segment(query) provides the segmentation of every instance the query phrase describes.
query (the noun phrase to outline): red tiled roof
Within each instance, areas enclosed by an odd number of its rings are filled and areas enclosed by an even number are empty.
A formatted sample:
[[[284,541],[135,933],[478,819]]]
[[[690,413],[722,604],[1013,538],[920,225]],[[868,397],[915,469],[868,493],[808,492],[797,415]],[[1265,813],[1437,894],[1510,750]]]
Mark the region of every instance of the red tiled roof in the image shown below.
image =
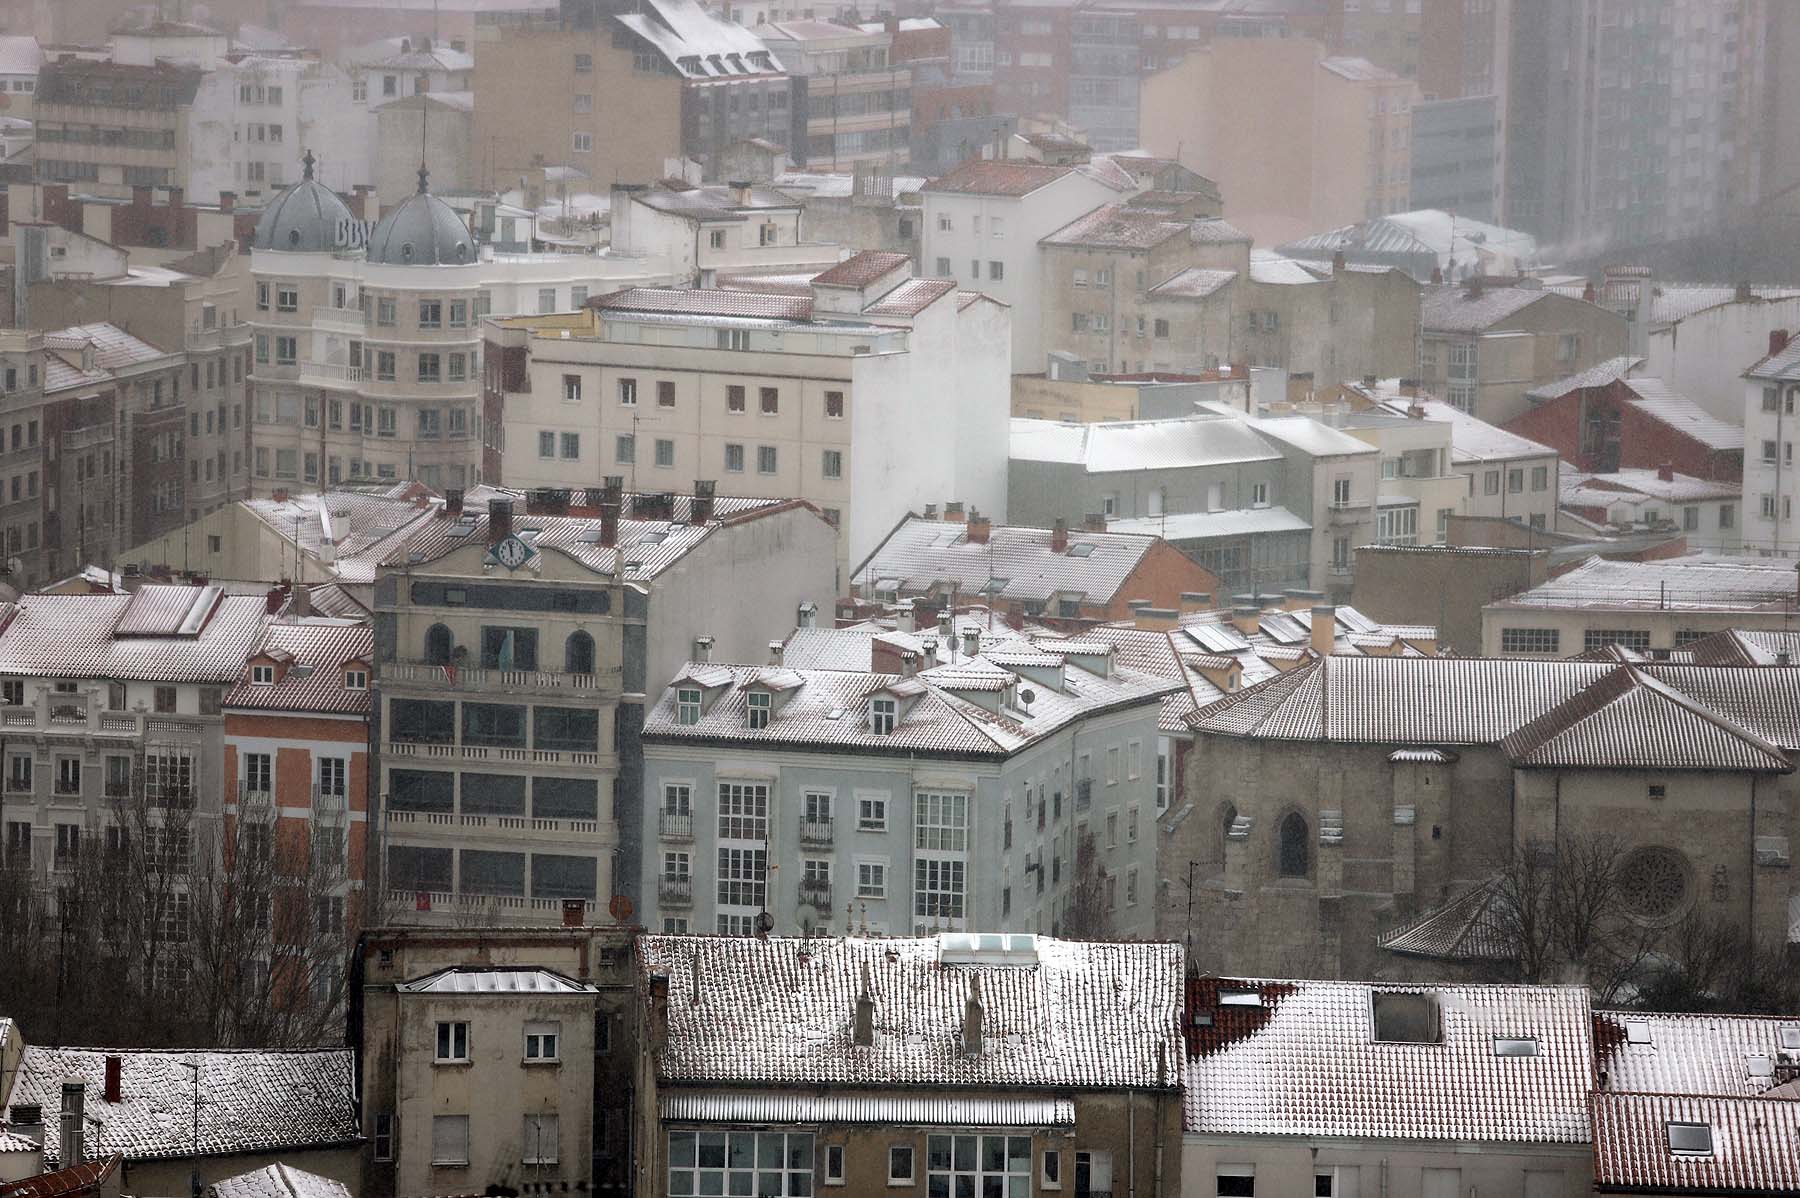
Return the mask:
[[[865,309],[864,314],[872,316],[915,316],[948,293],[956,289],[956,281],[941,279],[911,279],[901,284],[881,297],[878,301]]]
[[[293,662],[275,685],[259,685],[250,681],[249,667],[223,701],[226,708],[367,715],[370,709],[369,689],[351,690],[344,686],[343,667],[354,660],[364,663],[365,683],[373,653],[372,630],[365,622],[333,619],[306,619],[298,622],[270,624],[263,646],[256,656],[286,654]]]
[[[815,276],[812,281],[814,285],[833,287],[861,288],[882,278],[910,262],[909,254],[883,251],[864,251]]]
[[[1607,1092],[1592,1094],[1594,1181],[1596,1191],[1683,1194],[1793,1194],[1800,1191],[1800,1101]],[[1710,1152],[1678,1152],[1670,1149],[1669,1124],[1703,1124],[1710,1134]]]
[[[121,1158],[118,1154],[111,1154],[103,1160],[87,1161],[67,1168],[0,1185],[0,1198],[64,1198],[98,1191],[103,1181],[117,1169]]]
[[[979,159],[966,162],[948,174],[926,184],[923,190],[929,192],[1017,197],[1026,195],[1079,169],[1073,165],[1053,165],[1031,162]]]

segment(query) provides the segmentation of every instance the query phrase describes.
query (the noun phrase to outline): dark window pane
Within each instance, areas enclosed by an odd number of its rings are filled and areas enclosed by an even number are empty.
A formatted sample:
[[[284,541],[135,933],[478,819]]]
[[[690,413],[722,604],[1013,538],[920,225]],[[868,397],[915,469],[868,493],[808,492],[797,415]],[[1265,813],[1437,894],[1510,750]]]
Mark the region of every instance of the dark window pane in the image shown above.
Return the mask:
[[[546,777],[540,776],[533,780],[532,814],[535,819],[571,819],[592,820],[597,819],[598,783],[595,779]]]
[[[521,816],[525,814],[526,778],[522,775],[496,775],[465,772],[462,776],[462,793],[461,812],[467,815],[490,815]]]
[[[540,854],[532,854],[532,896],[540,898],[579,898],[593,900],[597,895],[597,872],[595,858]]]
[[[450,813],[454,805],[454,775],[448,773],[397,769],[390,772],[389,808],[403,811]]]

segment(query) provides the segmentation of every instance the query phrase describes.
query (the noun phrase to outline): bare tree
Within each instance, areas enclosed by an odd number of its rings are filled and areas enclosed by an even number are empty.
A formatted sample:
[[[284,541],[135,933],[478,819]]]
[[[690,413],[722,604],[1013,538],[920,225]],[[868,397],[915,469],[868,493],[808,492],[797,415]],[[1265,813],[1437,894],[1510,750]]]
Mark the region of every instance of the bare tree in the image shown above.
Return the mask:
[[[1800,1007],[1800,971],[1793,967],[1784,944],[1761,942],[1736,923],[1717,917],[1691,914],[1670,930],[1654,968],[1646,970],[1636,993],[1637,1004],[1651,1009],[1675,1011],[1725,1011],[1782,1015]]]
[[[1092,832],[1083,831],[1077,841],[1071,867],[1070,887],[1060,923],[1060,933],[1063,937],[1080,940],[1105,940],[1111,935],[1111,918],[1107,908],[1106,873],[1100,863],[1097,845]]]
[[[1580,980],[1609,1000],[1624,990],[1640,972],[1662,930],[1635,916],[1623,888],[1621,868],[1628,852],[1625,843],[1607,833],[1565,837],[1555,843],[1531,842],[1517,847],[1512,858],[1497,871],[1486,916],[1495,935],[1506,948],[1513,978],[1524,983]]]

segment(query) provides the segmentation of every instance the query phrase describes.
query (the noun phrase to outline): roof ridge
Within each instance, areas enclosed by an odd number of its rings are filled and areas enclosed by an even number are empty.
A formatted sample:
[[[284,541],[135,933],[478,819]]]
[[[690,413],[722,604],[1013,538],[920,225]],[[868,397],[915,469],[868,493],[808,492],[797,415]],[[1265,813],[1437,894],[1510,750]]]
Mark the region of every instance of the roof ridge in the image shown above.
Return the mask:
[[[1783,749],[1681,691],[1670,684],[1642,670],[1639,663],[1626,663],[1623,668],[1629,670],[1638,685],[1645,687],[1666,701],[1673,702],[1722,731],[1739,739],[1774,758],[1791,770],[1794,764]]]

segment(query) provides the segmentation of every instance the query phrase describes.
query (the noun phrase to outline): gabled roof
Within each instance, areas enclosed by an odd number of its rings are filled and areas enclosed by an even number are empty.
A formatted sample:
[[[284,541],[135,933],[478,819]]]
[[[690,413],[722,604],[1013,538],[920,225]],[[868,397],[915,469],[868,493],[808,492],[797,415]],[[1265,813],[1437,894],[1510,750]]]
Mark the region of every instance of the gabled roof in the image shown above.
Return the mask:
[[[1790,1195],[1800,1191],[1800,1100],[1766,1100],[1596,1091],[1592,1097],[1595,1191],[1602,1193],[1625,1192],[1694,1195]],[[1669,1136],[1670,1124],[1705,1125],[1710,1150],[1702,1154],[1673,1152]]]
[[[1424,286],[1421,291],[1421,327],[1427,332],[1478,333],[1512,317],[1525,308],[1555,294],[1545,290],[1514,287],[1485,286],[1478,290],[1464,285],[1440,284]]]
[[[960,937],[960,941],[1030,942],[1028,947],[954,953],[959,938],[784,938],[643,936],[637,944],[645,974],[666,977],[669,984],[667,1047],[658,1061],[666,1085],[733,1084],[821,1087],[1042,1088],[1134,1088],[1169,1091],[1179,1084],[1178,1012],[1183,964],[1181,948],[1171,944],[1078,942],[1026,936]],[[960,1039],[966,1003],[974,995],[983,1005],[983,1041],[980,1053],[964,1053]],[[865,986],[874,1004],[872,1046],[853,1044],[854,1015]]]
[[[1715,450],[1742,450],[1745,446],[1745,434],[1741,425],[1734,425],[1713,415],[1689,398],[1674,391],[1660,378],[1622,378],[1621,383],[1637,397],[1630,401],[1637,410],[1683,435]]]
[[[1039,244],[1048,247],[1070,247],[1127,250],[1153,248],[1186,232],[1191,222],[1168,216],[1158,211],[1136,208],[1123,202],[1100,206],[1041,239]]]
[[[852,583],[864,592],[893,589],[905,594],[924,592],[939,584],[953,584],[964,594],[994,602],[1012,599],[1042,603],[1059,594],[1079,594],[1087,604],[1110,604],[1159,540],[1153,535],[1067,530],[1067,550],[1053,550],[1053,529],[992,525],[985,543],[969,540],[967,524],[910,516],[901,522],[853,573]]]
[[[1670,1013],[1629,1010],[1602,1010],[1594,1012],[1595,1069],[1604,1072],[1610,1090],[1701,1094],[1728,1097],[1756,1097],[1775,1087],[1778,1079],[1768,1068],[1783,1050],[1783,1034],[1800,1037],[1800,1013],[1783,1017]]]
[[[1615,381],[1629,377],[1632,372],[1642,366],[1647,359],[1638,356],[1624,355],[1605,360],[1585,370],[1527,391],[1526,398],[1542,401],[1556,399],[1576,390],[1605,386]]]
[[[1800,664],[1800,632],[1777,630],[1749,629],[1745,630],[1728,630],[1701,638],[1687,645],[1693,664],[1705,666],[1771,666]]]
[[[60,1163],[60,1114],[63,1081],[73,1079],[86,1081],[86,1152],[121,1154],[128,1161],[193,1155],[212,1156],[353,1144],[359,1141],[353,1053],[347,1050],[271,1051],[186,1051],[33,1047],[26,1047],[10,1101],[39,1104],[44,1114],[46,1166]],[[121,1102],[111,1104],[103,1099],[107,1056],[122,1057]],[[196,1063],[201,1101],[196,1131],[193,1102]]]
[[[1502,747],[1517,768],[1643,768],[1663,770],[1707,770],[1787,773],[1794,768],[1781,749],[1707,709],[1663,683],[1624,664],[1502,739]]]
[[[1591,557],[1570,570],[1531,589],[1492,603],[1487,608],[1566,608],[1723,611],[1785,610],[1794,607],[1797,583],[1794,565],[1788,560],[1701,554],[1637,562]]]
[[[1168,469],[1280,460],[1281,454],[1247,418],[1209,413],[1176,419],[1090,423],[1066,423],[1026,418],[1012,418],[1010,456],[1014,460],[1081,464],[1089,474],[1156,469]]]
[[[1188,981],[1189,1014],[1206,1014],[1212,1022],[1188,1028],[1189,1061],[1183,1102],[1188,1133],[1437,1141],[1581,1144],[1589,1139],[1586,1098],[1591,1085],[1591,1029],[1587,990],[1574,986],[1382,985],[1329,981],[1274,981],[1201,978]],[[1377,995],[1428,995],[1436,1004],[1441,1043],[1382,1042],[1374,1038],[1373,1006]],[[1535,1055],[1498,1055],[1495,1039],[1535,1040]],[[1254,995],[1253,1006],[1219,1001],[1229,994]]]
[[[352,1198],[350,1189],[342,1182],[278,1162],[256,1170],[219,1180],[209,1187],[212,1198]]]
[[[878,281],[910,263],[910,256],[904,253],[884,251],[863,251],[813,277],[812,284],[816,286],[862,288]]]
[[[1189,267],[1150,288],[1149,294],[1160,298],[1183,299],[1201,299],[1210,296],[1237,277],[1236,271],[1195,267]]]
[[[614,21],[639,36],[666,59],[668,65],[684,78],[705,80],[757,75],[772,77],[782,74],[762,41],[753,32],[708,11],[693,0],[641,0],[631,12],[614,15]]]
[[[3,609],[13,618],[0,621],[0,675],[230,684],[236,681],[249,655],[262,639],[267,607],[262,597],[219,595],[215,589],[151,584],[133,594],[27,595]],[[198,614],[193,604],[208,590],[215,591]]]
[[[1056,182],[1069,175],[1079,173],[1121,193],[1132,191],[1136,182],[1123,169],[1106,162],[1057,165],[1017,160],[971,159],[947,174],[925,184],[922,190],[928,193],[981,195],[1015,198],[1024,196]]]
[[[1517,955],[1493,911],[1498,889],[1491,881],[1468,889],[1449,901],[1382,935],[1377,942],[1381,948],[1404,955],[1463,961],[1514,961]]]
[[[222,706],[230,709],[361,715],[370,712],[369,666],[373,659],[372,627],[365,621],[313,617],[269,624],[260,653],[288,655],[291,665],[274,685],[255,685],[247,669],[225,698]],[[365,674],[365,687],[357,691],[344,686],[344,666],[359,661]]]

